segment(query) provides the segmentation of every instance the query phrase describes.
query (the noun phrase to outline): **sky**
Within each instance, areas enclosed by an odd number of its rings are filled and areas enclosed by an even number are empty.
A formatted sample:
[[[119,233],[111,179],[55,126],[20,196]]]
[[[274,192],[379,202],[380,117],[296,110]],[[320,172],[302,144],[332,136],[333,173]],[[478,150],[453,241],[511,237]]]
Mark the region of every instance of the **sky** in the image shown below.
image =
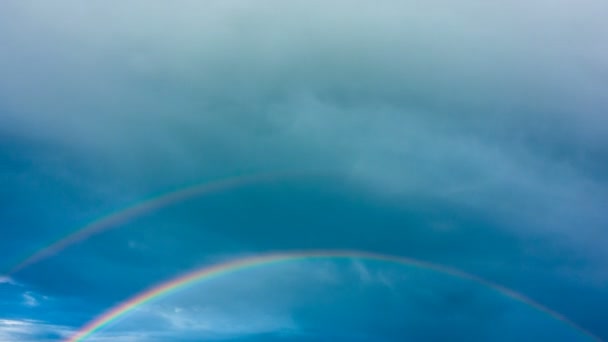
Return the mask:
[[[320,250],[355,250],[409,258],[457,269],[522,294],[568,319],[579,329],[481,283],[426,268],[364,259],[316,258],[255,267],[197,282],[134,308],[85,339],[89,341],[483,341],[590,341],[582,330],[608,341],[608,211],[608,45],[607,3],[599,0],[427,1],[215,1],[142,1],[10,0],[0,2],[0,341],[66,341],[90,321],[137,294],[193,270],[266,253]],[[89,224],[101,220],[100,229],[52,249],[52,253],[36,254]],[[136,210],[127,209],[194,186],[204,189]]]

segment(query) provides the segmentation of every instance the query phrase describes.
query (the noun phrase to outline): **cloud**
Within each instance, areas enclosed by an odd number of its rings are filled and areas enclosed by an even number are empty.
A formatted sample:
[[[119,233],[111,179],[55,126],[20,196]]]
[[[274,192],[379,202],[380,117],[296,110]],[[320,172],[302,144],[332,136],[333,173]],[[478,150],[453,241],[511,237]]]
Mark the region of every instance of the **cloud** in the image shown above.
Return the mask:
[[[23,300],[23,304],[26,306],[31,307],[35,307],[40,305],[40,302],[35,298],[31,292],[26,292],[22,294]]]
[[[72,332],[71,328],[47,323],[40,321],[25,319],[21,320],[13,319],[0,319],[0,340],[5,341],[21,341],[25,342],[44,341],[55,341],[59,339],[67,338]]]
[[[1,276],[0,279],[0,284],[6,284],[13,285],[17,285],[17,283],[10,277],[5,276]]]
[[[43,321],[27,319],[0,319],[0,341],[41,342],[51,342],[62,341],[68,338],[74,334],[76,330],[70,327],[48,323]],[[145,339],[141,333],[127,333],[123,332],[118,334],[114,333],[105,333],[101,332],[86,340],[93,342],[102,342],[121,341],[130,342],[159,341],[161,340],[152,340],[148,335]]]
[[[567,80],[579,78],[586,74],[574,74],[584,57],[571,54],[573,49],[563,46],[559,35],[581,35],[588,39],[571,40],[590,56],[606,53],[593,43],[602,36],[570,29],[563,21],[585,18],[586,24],[601,32],[607,30],[599,17],[590,14],[595,5],[588,1],[573,12],[566,0],[552,3],[553,13],[570,15],[545,16],[540,2],[529,5],[523,13],[515,3],[496,7],[466,2],[458,6],[442,1],[425,4],[387,2],[382,6],[347,6],[344,1],[321,7],[318,2],[285,5],[275,2],[254,6],[241,3],[208,2],[204,4],[188,1],[169,13],[162,3],[135,2],[97,5],[63,1],[47,8],[17,4],[8,6],[6,29],[14,29],[22,19],[36,24],[20,34],[33,40],[37,33],[53,37],[57,45],[39,47],[10,40],[16,53],[28,55],[40,48],[49,49],[49,64],[60,67],[53,71],[47,64],[34,66],[46,75],[69,70],[87,71],[83,76],[75,73],[58,74],[61,86],[54,89],[34,87],[38,101],[48,104],[49,111],[31,111],[22,120],[40,120],[59,107],[67,107],[59,114],[60,122],[75,117],[78,129],[63,137],[87,141],[85,131],[107,142],[110,127],[119,143],[128,134],[135,134],[130,141],[139,143],[147,128],[135,133],[130,126],[147,119],[168,154],[188,148],[179,141],[170,144],[166,123],[178,125],[189,124],[210,135],[203,125],[222,129],[220,140],[226,146],[233,139],[256,141],[265,125],[279,133],[294,124],[304,127],[308,140],[327,132],[340,132],[340,125],[355,121],[376,121],[362,118],[356,109],[367,107],[377,115],[392,107],[402,116],[417,112],[433,124],[448,123],[458,129],[478,126],[504,133],[490,122],[496,118],[507,122],[507,129],[520,128],[525,135],[529,123],[546,114],[533,111],[506,113],[488,108],[500,104],[507,109],[521,101],[552,107],[538,99],[528,100],[519,87],[547,97],[573,90],[578,94],[592,94],[575,82],[564,82],[562,88],[529,74]],[[74,115],[78,107],[87,105],[85,99],[128,116],[96,111],[79,120]],[[151,96],[155,89],[131,87],[147,80],[152,84],[166,82],[161,103]],[[585,129],[598,129],[589,116],[568,115],[568,120],[584,120]],[[56,21],[71,10],[80,12],[86,20]],[[507,18],[516,12],[523,17],[521,26],[514,29]],[[20,84],[39,81],[38,76],[28,73],[19,75]],[[482,105],[482,112],[462,113],[469,105]],[[123,78],[110,77],[113,67],[126,74]],[[184,94],[189,89],[202,99],[199,103]],[[3,65],[24,68],[16,61],[5,59]],[[303,14],[310,18],[310,23],[295,19]],[[436,25],[424,18],[433,18],[446,24]],[[85,96],[81,99],[69,95],[73,90]],[[175,24],[170,27],[160,24],[162,18]],[[569,98],[555,97],[552,102],[567,102]],[[49,99],[50,92],[58,92],[59,99]],[[546,43],[541,47],[534,43],[542,37]],[[308,109],[320,109],[322,114],[309,113]],[[66,133],[57,122],[56,133]],[[105,20],[110,13],[116,14],[115,20]],[[540,37],[530,37],[529,31],[535,31]],[[587,76],[585,80],[593,85],[593,76]],[[244,121],[246,128],[232,125]],[[124,95],[114,96],[124,89]]]
[[[255,170],[322,167],[347,175],[378,192],[439,197],[501,215],[517,233],[551,238],[579,253],[588,253],[587,244],[608,240],[600,225],[607,218],[602,209],[608,192],[603,178],[607,143],[601,110],[608,101],[599,90],[607,85],[585,69],[602,70],[605,51],[598,42],[607,26],[596,14],[603,5],[589,1],[573,10],[566,0],[552,3],[549,17],[543,0],[528,4],[523,12],[518,2],[493,6],[468,2],[455,5],[439,1],[418,5],[388,1],[381,6],[354,5],[338,1],[327,7],[314,2],[287,5],[272,1],[262,5],[188,1],[170,11],[160,2],[85,4],[62,0],[50,6],[7,5],[3,32],[15,57],[0,59],[0,67],[6,71],[2,83],[5,126],[21,135],[42,137],[94,159],[112,174],[118,173],[130,182],[174,183],[237,169]],[[45,63],[26,64],[22,61],[45,54]],[[67,13],[81,13],[80,19],[62,20]],[[591,260],[607,260],[601,252],[595,250]],[[574,29],[572,23],[582,20],[588,29]],[[516,28],[508,18],[521,18]],[[573,224],[585,227],[583,232],[571,228]],[[20,29],[19,39],[9,33]],[[139,171],[147,164],[145,176]]]

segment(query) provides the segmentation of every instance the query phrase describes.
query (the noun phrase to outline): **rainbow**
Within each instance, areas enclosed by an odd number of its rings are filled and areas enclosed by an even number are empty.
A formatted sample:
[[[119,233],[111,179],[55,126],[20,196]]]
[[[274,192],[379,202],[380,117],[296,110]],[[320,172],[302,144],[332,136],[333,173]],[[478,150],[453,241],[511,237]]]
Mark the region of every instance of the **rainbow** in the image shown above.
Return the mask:
[[[78,342],[83,341],[115,320],[141,305],[184,288],[197,282],[209,280],[239,271],[288,262],[329,258],[334,259],[360,259],[386,262],[411,266],[433,271],[471,281],[492,289],[510,298],[525,304],[542,312],[566,324],[595,341],[601,341],[601,339],[564,316],[533,300],[519,293],[500,285],[481,278],[477,276],[454,268],[410,258],[385,255],[373,253],[356,251],[312,251],[275,253],[242,258],[198,269],[167,281],[142,292],[110,309],[85,325],[65,342]]]
[[[266,173],[249,176],[240,176],[218,180],[206,183],[199,184],[168,193],[143,201],[119,211],[100,218],[75,231],[67,236],[39,250],[19,263],[8,271],[4,276],[8,277],[25,268],[39,262],[52,256],[72,245],[80,242],[100,233],[119,226],[135,218],[166,206],[198,196],[228,189],[248,184],[272,180],[287,175],[276,173]]]

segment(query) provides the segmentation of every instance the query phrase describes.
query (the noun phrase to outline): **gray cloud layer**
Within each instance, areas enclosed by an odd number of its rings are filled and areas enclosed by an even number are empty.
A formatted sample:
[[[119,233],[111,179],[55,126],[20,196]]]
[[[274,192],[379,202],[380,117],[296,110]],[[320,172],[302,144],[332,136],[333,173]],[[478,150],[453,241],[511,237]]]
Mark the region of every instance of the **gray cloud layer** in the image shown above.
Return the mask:
[[[86,3],[63,1],[51,3],[29,2],[4,3],[1,31],[7,52],[0,57],[3,130],[64,144],[99,161],[108,162],[106,169],[135,179],[147,167],[152,181],[160,178],[189,179],[230,170],[320,167],[334,168],[386,191],[429,194],[495,211],[527,230],[566,236],[581,248],[592,240],[606,242],[605,225],[607,142],[606,50],[601,42],[608,29],[602,19],[607,5],[599,1],[518,2],[500,5],[472,1],[453,3],[438,1],[423,4],[386,1],[375,5],[337,1],[322,6],[320,2],[183,2],[178,6],[154,2]]]

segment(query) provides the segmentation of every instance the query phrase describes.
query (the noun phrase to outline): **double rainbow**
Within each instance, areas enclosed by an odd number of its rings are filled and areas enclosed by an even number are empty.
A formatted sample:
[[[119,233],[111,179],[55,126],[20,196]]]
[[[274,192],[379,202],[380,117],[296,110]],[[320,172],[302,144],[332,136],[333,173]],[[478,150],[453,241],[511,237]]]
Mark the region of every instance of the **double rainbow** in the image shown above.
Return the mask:
[[[417,267],[472,281],[492,289],[504,295],[534,308],[566,324],[595,341],[602,340],[561,314],[519,293],[500,285],[454,268],[409,258],[354,251],[331,251],[314,251],[275,253],[239,259],[216,265],[199,269],[170,280],[141,293],[107,311],[84,326],[75,334],[66,341],[71,342],[83,341],[94,333],[138,306],[198,282],[214,279],[223,275],[247,269],[256,268],[274,264],[304,260],[329,258],[334,259],[363,259],[381,261]],[[294,176],[295,174],[268,173],[249,176],[239,176],[196,185],[157,196],[96,220],[29,256],[12,268],[2,277],[9,276],[56,254],[72,245],[83,241],[99,233],[116,228],[133,219],[153,211],[190,198],[259,182],[270,181],[287,176]]]

